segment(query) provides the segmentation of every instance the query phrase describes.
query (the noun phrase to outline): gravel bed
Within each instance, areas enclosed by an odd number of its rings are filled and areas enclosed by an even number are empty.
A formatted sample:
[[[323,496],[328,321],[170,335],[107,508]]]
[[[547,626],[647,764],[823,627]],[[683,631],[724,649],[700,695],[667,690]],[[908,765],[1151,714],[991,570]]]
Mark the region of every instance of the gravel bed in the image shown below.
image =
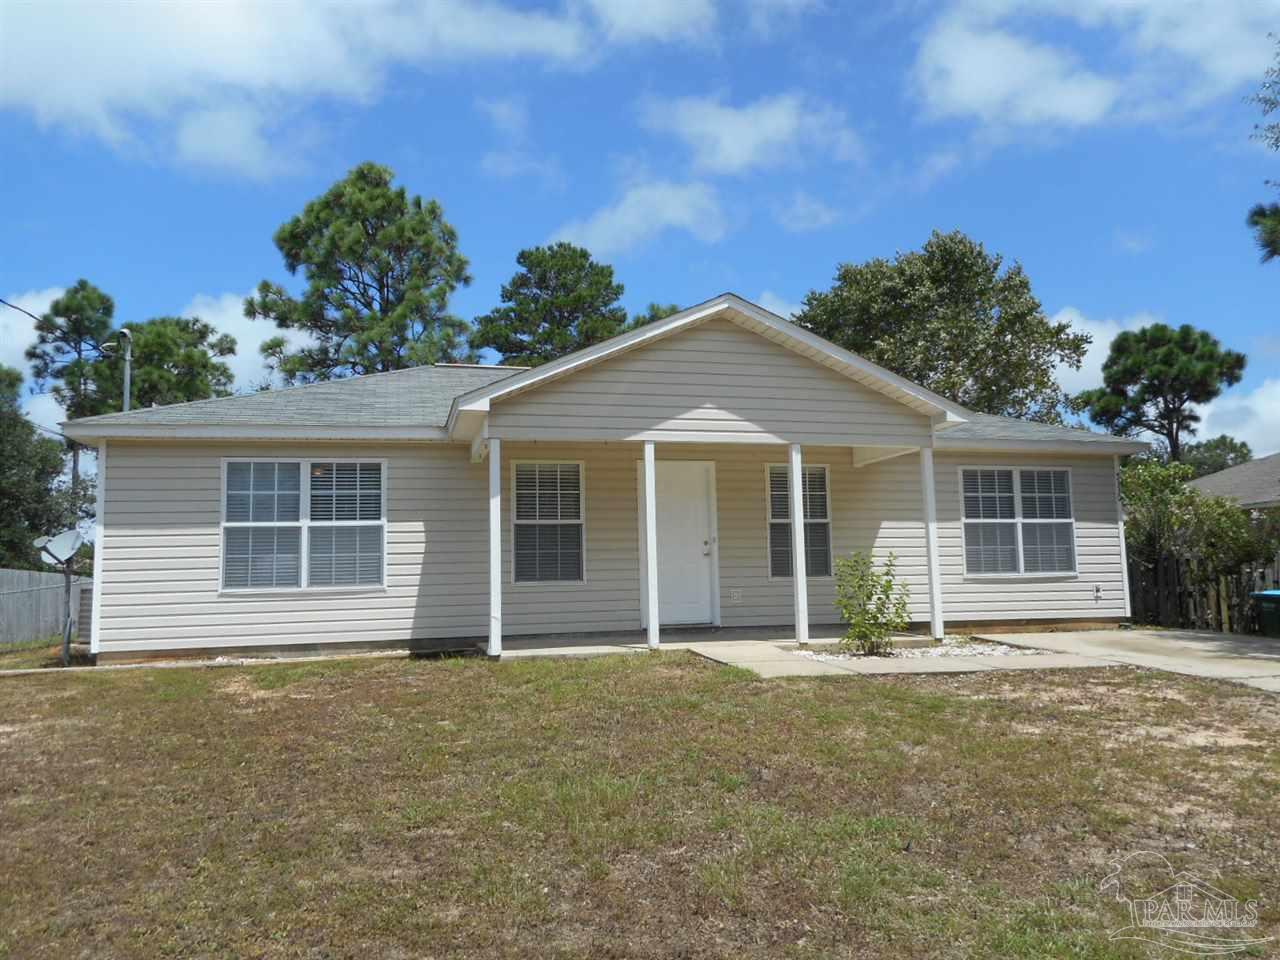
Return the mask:
[[[1039,649],[1018,647],[994,642],[975,641],[968,637],[948,635],[936,646],[917,648],[903,648],[895,650],[891,657],[867,657],[854,653],[839,652],[795,651],[798,656],[820,661],[917,658],[1032,655],[1047,652]]]

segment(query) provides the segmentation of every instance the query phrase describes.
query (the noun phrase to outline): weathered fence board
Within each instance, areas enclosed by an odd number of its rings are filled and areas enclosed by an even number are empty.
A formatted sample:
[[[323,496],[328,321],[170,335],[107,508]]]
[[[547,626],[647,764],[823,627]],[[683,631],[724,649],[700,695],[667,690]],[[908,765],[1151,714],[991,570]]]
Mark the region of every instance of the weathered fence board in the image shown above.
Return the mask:
[[[0,569],[0,645],[25,642],[45,637],[61,636],[65,615],[64,598],[64,579],[61,573],[22,570]],[[92,580],[78,577],[73,583],[72,608],[78,615],[87,602],[91,610]],[[88,637],[88,623],[86,619],[83,623],[83,637]]]
[[[1255,633],[1259,630],[1257,605],[1249,595],[1255,591],[1280,588],[1280,555],[1268,564],[1249,564],[1234,575],[1222,577],[1213,583],[1196,577],[1196,559],[1167,556],[1152,565],[1132,558],[1128,564],[1133,619],[1136,623],[1241,633]]]

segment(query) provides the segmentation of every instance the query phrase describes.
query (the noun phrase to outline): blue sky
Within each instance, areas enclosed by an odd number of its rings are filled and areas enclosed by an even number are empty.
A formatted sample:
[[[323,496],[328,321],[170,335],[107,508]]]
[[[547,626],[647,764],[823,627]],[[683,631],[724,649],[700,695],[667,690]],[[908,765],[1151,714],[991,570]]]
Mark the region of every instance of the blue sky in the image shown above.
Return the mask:
[[[570,0],[555,4],[377,0],[360,4],[6,4],[0,8],[0,107],[8,134],[0,184],[7,228],[0,239],[0,295],[37,311],[82,275],[114,295],[120,322],[196,312],[239,339],[236,375],[244,387],[263,376],[256,345],[274,331],[240,316],[240,301],[261,279],[287,279],[271,237],[276,228],[355,164],[368,158],[391,166],[409,190],[440,200],[471,264],[475,283],[455,296],[454,310],[468,319],[491,308],[520,248],[561,237],[581,242],[614,267],[634,311],[653,300],[689,304],[729,289],[783,312],[831,279],[837,264],[919,247],[932,229],[961,229],[1026,268],[1047,313],[1066,317],[1096,337],[1085,371],[1062,374],[1070,389],[1093,385],[1114,333],[1154,320],[1202,326],[1250,357],[1246,380],[1210,407],[1202,436],[1231,431],[1263,453],[1280,449],[1280,331],[1270,315],[1280,264],[1262,265],[1243,219],[1250,204],[1275,197],[1263,180],[1277,176],[1277,158],[1249,139],[1258,112],[1244,101],[1272,59],[1266,32],[1280,24],[1280,1],[1081,0],[1068,6],[1041,0],[959,0],[854,6],[814,0]],[[0,318],[0,362],[19,366],[31,324],[10,310]],[[60,415],[49,398],[30,398],[30,415],[48,424]]]

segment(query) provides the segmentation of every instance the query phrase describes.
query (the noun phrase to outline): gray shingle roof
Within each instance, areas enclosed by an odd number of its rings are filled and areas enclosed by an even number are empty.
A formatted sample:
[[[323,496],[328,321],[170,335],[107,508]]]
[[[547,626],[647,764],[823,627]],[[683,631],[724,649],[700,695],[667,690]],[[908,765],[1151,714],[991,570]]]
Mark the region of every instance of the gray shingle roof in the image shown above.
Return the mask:
[[[435,365],[213,399],[84,418],[73,422],[77,425],[249,425],[262,424],[285,425],[441,427],[445,423],[453,397],[520,372],[520,367]]]
[[[1223,470],[1191,481],[1189,485],[1209,494],[1231,497],[1243,507],[1256,508],[1280,505],[1280,452]]]
[[[523,367],[436,365],[214,399],[79,419],[68,424],[68,433],[74,437],[78,428],[89,428],[82,436],[115,435],[116,430],[127,431],[124,435],[184,435],[182,428],[190,428],[194,436],[253,436],[257,427],[282,428],[293,436],[354,438],[376,433],[381,439],[423,437],[423,431],[442,433],[454,398],[522,372]],[[938,433],[938,446],[946,448],[979,448],[1031,441],[1064,444],[1077,449],[1083,444],[1119,454],[1137,449],[1132,441],[1083,429],[1047,425],[965,411],[969,421]]]
[[[1080,428],[1045,424],[998,416],[989,415],[970,411],[965,414],[968,422],[954,426],[938,434],[938,438],[944,445],[988,442],[1029,441],[1087,443],[1103,446],[1134,447],[1134,440]]]

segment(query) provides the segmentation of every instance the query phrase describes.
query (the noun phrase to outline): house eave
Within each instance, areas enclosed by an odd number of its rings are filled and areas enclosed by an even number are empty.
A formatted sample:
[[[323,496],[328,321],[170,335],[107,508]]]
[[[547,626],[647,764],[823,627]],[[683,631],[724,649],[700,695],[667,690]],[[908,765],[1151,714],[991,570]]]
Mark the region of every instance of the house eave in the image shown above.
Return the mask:
[[[300,440],[355,442],[363,441],[406,442],[440,442],[449,440],[447,433],[440,427],[411,426],[304,424],[153,424],[120,422],[112,423],[80,423],[69,421],[61,424],[63,433],[72,440],[84,442],[106,439],[143,440],[245,440],[249,441]]]
[[[943,452],[962,451],[991,452],[1068,453],[1074,455],[1110,456],[1135,454],[1146,451],[1150,445],[1139,441],[1102,442],[1087,440],[1036,440],[1020,439],[998,440],[972,440],[948,437],[944,434],[935,436],[934,449]]]

